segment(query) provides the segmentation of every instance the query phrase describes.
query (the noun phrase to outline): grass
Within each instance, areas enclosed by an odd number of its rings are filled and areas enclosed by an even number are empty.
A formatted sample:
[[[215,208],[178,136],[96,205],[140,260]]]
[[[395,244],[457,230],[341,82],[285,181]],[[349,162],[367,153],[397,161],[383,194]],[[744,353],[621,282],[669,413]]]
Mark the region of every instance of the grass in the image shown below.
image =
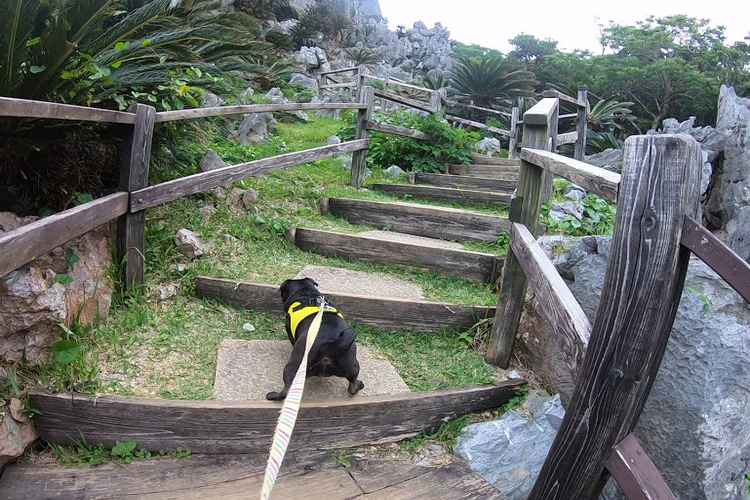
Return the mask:
[[[63,466],[78,467],[96,466],[108,463],[128,464],[133,462],[161,458],[170,458],[185,459],[191,456],[190,450],[180,449],[170,452],[164,452],[154,453],[138,448],[138,443],[134,441],[119,442],[112,448],[91,445],[83,441],[81,441],[73,445],[49,445],[48,451],[52,454],[58,463]]]
[[[405,267],[348,261],[301,252],[283,237],[288,227],[301,226],[354,233],[369,229],[318,213],[319,198],[336,196],[393,201],[389,195],[348,187],[349,175],[340,159],[330,159],[239,182],[238,187],[257,190],[260,198],[252,210],[237,212],[211,192],[182,199],[147,212],[146,237],[146,285],[142,293],[132,296],[117,294],[110,316],[94,328],[71,332],[80,346],[80,365],[72,372],[69,367],[50,367],[37,378],[57,390],[72,386],[84,392],[182,399],[211,399],[217,349],[224,339],[286,339],[282,320],[265,314],[239,310],[194,296],[194,277],[203,275],[276,284],[297,274],[306,265],[324,265],[396,276],[422,287],[428,299],[454,303],[493,305],[497,299],[491,287]],[[412,390],[422,391],[494,382],[494,371],[473,348],[472,332],[445,331],[430,335],[357,327],[361,343],[370,347],[391,361]],[[340,120],[318,119],[309,124],[280,124],[275,138],[260,146],[242,146],[209,133],[176,156],[175,164],[162,158],[153,169],[152,182],[191,174],[208,148],[214,149],[229,164],[320,146],[342,126]],[[211,247],[208,255],[191,263],[176,250],[173,237],[179,228],[192,229]],[[156,289],[166,283],[178,284],[180,292],[174,299],[161,303],[153,297]],[[469,249],[502,254],[508,242],[500,241],[496,244],[470,244]],[[208,204],[215,206],[215,213],[206,219],[200,209]],[[503,214],[494,207],[478,207],[480,211]],[[370,182],[386,182],[376,170]],[[241,328],[246,322],[256,326],[251,334]],[[79,374],[88,373],[84,384]],[[184,270],[178,272],[177,264],[185,265]]]

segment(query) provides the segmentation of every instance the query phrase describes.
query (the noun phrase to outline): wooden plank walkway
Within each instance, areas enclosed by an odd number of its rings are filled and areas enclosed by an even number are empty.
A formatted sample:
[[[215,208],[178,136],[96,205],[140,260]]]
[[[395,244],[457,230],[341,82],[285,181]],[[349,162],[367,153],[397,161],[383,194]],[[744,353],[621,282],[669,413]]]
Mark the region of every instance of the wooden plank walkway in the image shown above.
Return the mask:
[[[437,245],[432,245],[391,241],[373,237],[302,228],[298,228],[289,236],[300,249],[326,256],[419,267],[443,274],[480,282],[494,283],[501,270],[503,259],[491,254],[443,248]]]
[[[421,185],[379,184],[374,184],[370,187],[375,190],[399,196],[408,196],[416,198],[422,198],[453,202],[459,202],[479,204],[487,204],[510,205],[511,193],[487,192],[483,191],[449,188]]]
[[[0,481],[0,489],[5,500],[96,499],[191,500],[220,498],[226,500],[257,498],[262,484],[265,454],[242,456],[196,456],[186,459],[167,459],[85,468],[67,468],[56,466],[15,465],[8,468]],[[349,468],[342,467],[329,458],[296,459],[288,456],[273,495],[274,500],[319,500],[380,499],[395,500],[418,499],[445,500],[470,499],[501,499],[500,493],[461,462],[457,462],[435,468],[415,465],[409,462],[355,460]]]
[[[321,199],[321,212],[341,217],[353,224],[363,224],[407,234],[452,241],[465,241],[496,242],[501,234],[509,232],[510,224],[508,219],[460,209],[405,203],[395,203],[339,198]]]

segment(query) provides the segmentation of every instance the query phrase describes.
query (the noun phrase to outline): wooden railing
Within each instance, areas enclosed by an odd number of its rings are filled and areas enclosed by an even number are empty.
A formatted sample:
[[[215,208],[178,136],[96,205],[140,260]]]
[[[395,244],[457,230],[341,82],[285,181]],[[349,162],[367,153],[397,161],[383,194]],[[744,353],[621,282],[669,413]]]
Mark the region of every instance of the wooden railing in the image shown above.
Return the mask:
[[[637,136],[627,139],[623,175],[616,174],[551,152],[557,121],[555,104],[560,97],[547,97],[524,115],[524,147],[520,155],[522,162],[518,189],[511,203],[511,246],[502,274],[495,320],[487,356],[490,362],[506,368],[509,363],[528,287],[542,306],[538,312],[556,335],[564,362],[578,369],[578,381],[563,422],[530,497],[534,499],[597,499],[610,473],[630,499],[675,499],[658,470],[632,434],[658,371],[681,296],[690,253],[701,258],[750,302],[750,266],[695,221],[700,213],[700,181],[702,162],[699,144],[687,136]],[[547,256],[535,240],[545,175],[563,176],[599,195],[618,202],[617,220],[601,300],[593,326]]]
[[[0,278],[61,245],[113,220],[118,220],[117,249],[125,264],[123,281],[128,288],[139,287],[144,282],[145,250],[145,210],[187,196],[250,177],[347,153],[357,153],[368,150],[368,142],[365,137],[355,140],[230,166],[169,181],[153,186],[148,185],[152,141],[155,124],[190,119],[258,113],[324,109],[348,109],[357,110],[366,115],[368,108],[360,103],[298,103],[216,107],[163,112],[157,113],[153,107],[141,104],[135,105],[127,112],[0,97],[0,117],[15,117],[85,121],[131,125],[121,155],[119,191],[0,235]]]

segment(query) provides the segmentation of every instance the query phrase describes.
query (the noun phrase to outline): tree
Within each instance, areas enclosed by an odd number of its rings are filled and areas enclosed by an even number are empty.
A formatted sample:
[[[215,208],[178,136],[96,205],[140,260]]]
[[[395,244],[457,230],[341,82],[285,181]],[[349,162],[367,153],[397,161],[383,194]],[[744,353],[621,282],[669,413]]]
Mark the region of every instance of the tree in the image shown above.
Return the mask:
[[[557,46],[558,42],[551,39],[539,39],[529,34],[522,33],[509,40],[514,49],[509,53],[510,57],[514,58],[528,65],[542,62],[545,58],[558,52]]]
[[[479,58],[466,58],[458,59],[449,74],[450,82],[450,89],[454,95],[464,102],[472,102],[476,105],[489,108],[509,108],[514,97],[529,97],[534,95],[534,86],[536,82],[533,73],[522,69],[515,69],[504,59],[497,56],[492,55]]]

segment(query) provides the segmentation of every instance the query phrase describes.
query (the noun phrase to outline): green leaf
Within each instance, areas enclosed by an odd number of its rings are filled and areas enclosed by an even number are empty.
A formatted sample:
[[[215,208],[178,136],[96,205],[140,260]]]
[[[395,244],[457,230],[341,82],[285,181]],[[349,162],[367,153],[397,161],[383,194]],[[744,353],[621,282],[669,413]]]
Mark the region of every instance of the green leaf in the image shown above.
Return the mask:
[[[130,44],[129,42],[124,42],[120,41],[115,44],[115,49],[117,52],[121,52],[126,50],[129,48]]]
[[[61,340],[52,345],[52,349],[54,357],[54,362],[61,365],[69,365],[81,358],[83,351],[82,347],[75,341],[71,340]]]
[[[38,74],[43,72],[46,70],[46,66],[31,66],[30,68],[30,72],[33,74]]]
[[[124,61],[119,60],[114,62],[109,66],[114,69],[118,69],[122,66],[123,62]]]
[[[29,48],[33,47],[37,45],[41,42],[41,37],[30,38],[26,43],[26,47]]]
[[[65,286],[69,285],[73,283],[73,278],[68,275],[64,274],[57,274],[55,278],[55,282],[61,284]]]
[[[142,47],[148,47],[152,45],[152,40],[148,39],[144,39],[142,42]]]
[[[77,193],[75,199],[76,204],[79,205],[91,202],[94,200],[93,196],[89,193]]]
[[[80,262],[80,258],[75,251],[73,247],[68,247],[66,254],[66,263],[69,269],[71,268]]]
[[[133,453],[137,447],[137,442],[133,441],[125,441],[123,442],[117,442],[115,446],[112,449],[111,454],[116,457],[123,458],[127,458],[132,457]]]

